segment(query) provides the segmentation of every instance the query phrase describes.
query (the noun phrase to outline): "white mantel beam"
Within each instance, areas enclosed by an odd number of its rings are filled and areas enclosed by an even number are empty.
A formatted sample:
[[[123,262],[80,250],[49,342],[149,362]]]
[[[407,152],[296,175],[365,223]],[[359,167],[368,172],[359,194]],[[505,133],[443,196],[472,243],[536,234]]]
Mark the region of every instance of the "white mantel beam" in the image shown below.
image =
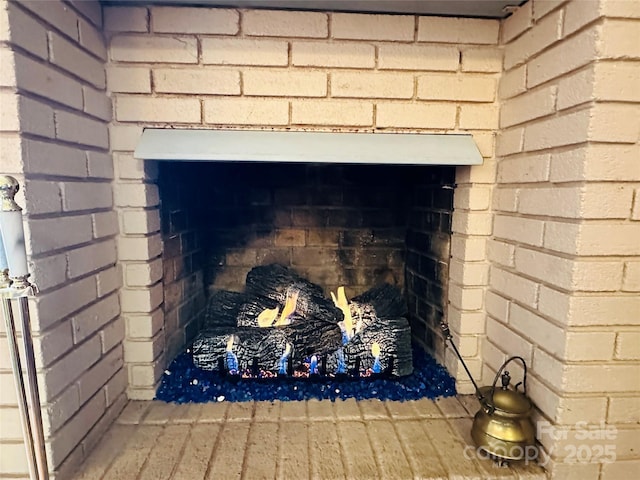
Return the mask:
[[[134,154],[137,159],[180,161],[234,161],[334,163],[428,165],[482,165],[482,157],[471,135],[459,134],[370,133],[351,133],[304,131],[205,130],[199,129],[163,129],[147,128],[143,132]]]

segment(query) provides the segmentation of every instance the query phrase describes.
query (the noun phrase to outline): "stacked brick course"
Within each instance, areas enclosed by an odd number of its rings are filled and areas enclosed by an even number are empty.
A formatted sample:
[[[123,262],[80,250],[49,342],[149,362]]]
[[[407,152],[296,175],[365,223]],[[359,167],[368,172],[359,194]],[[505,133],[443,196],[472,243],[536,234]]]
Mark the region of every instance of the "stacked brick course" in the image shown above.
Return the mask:
[[[27,241],[33,278],[41,292],[31,304],[36,357],[50,470],[59,470],[61,479],[76,467],[124,406],[127,380],[123,356],[124,323],[121,319],[118,292],[121,282],[116,263],[116,235],[119,229],[112,192],[113,168],[109,152],[108,123],[111,119],[111,105],[106,93],[105,63],[107,51],[102,35],[102,11],[98,2],[3,2],[0,8],[0,104],[0,171],[17,177],[24,188],[17,201],[25,207]],[[3,323],[0,346],[0,476],[23,476],[28,472]]]
[[[114,121],[110,129],[117,170],[132,161],[131,154],[143,127],[224,128],[281,128],[347,131],[472,132],[487,162],[484,166],[459,169],[457,182],[465,193],[477,184],[487,184],[487,195],[494,180],[493,132],[498,126],[497,85],[501,64],[501,50],[497,47],[499,24],[497,20],[447,19],[378,15],[136,6],[105,8],[105,31],[109,39],[108,89],[114,102]],[[147,337],[126,337],[125,353],[142,348],[155,357],[129,363],[131,398],[150,398],[168,359],[165,354],[166,332],[157,326],[162,325],[161,281],[158,277],[155,285],[126,285],[121,295],[128,328],[153,333]],[[476,195],[464,194],[453,219],[453,256],[459,261],[473,262],[474,278],[459,268],[460,274],[452,280],[453,306],[459,317],[481,314],[483,289],[487,279],[484,246],[489,234],[488,197],[475,204]],[[123,232],[118,248],[125,268],[146,269],[159,259],[159,224],[140,220],[145,225],[154,225],[145,231]],[[150,203],[126,205],[140,216],[158,217],[155,177],[142,175],[137,178],[121,177],[117,191],[144,196],[143,189],[154,198]],[[460,332],[460,320],[454,324],[454,332],[467,335],[462,342],[462,351],[480,371],[479,349],[475,331]],[[442,342],[434,342],[434,323],[430,322],[429,341],[443,359]],[[466,258],[469,244],[475,248],[474,257]],[[447,361],[455,372],[457,363],[452,357]],[[134,248],[141,256],[127,257]],[[321,283],[331,286],[337,277]],[[128,305],[136,304],[129,316]],[[137,301],[127,302],[129,295]]]
[[[638,467],[638,454],[631,441],[637,434],[637,416],[629,410],[631,404],[638,406],[638,365],[640,350],[627,343],[638,337],[639,295],[633,272],[640,253],[640,226],[636,217],[640,150],[637,84],[640,77],[639,13],[636,2],[606,1],[530,2],[503,23],[502,40],[504,47],[504,71],[499,89],[501,105],[497,182],[493,203],[495,214],[489,252],[491,261],[490,288],[486,298],[487,320],[483,358],[489,367],[484,373],[486,383],[507,355],[521,354],[531,367],[528,390],[540,411],[539,419],[556,424],[554,435],[543,431],[539,438],[552,460],[550,465],[556,478],[630,478]],[[590,446],[588,458],[581,465],[570,464],[571,446],[580,446],[580,421],[596,425],[602,421],[618,429],[615,438],[598,442],[612,445],[618,462],[604,465]]]

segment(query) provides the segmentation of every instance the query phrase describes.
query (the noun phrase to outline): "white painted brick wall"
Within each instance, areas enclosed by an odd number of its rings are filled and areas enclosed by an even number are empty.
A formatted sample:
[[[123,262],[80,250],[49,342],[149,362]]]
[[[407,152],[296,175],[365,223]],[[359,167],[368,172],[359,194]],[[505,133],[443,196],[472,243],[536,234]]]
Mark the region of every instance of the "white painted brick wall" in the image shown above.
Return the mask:
[[[504,65],[505,69],[509,69],[526,61],[535,54],[541,51],[561,38],[562,24],[562,9],[548,16],[536,24],[536,27],[527,31],[521,36],[509,44],[508,48],[505,49]]]
[[[452,104],[424,103],[409,103],[405,104],[394,102],[392,103],[378,103],[376,110],[376,126],[381,127],[410,128],[455,128],[456,122],[456,106]]]
[[[413,16],[401,15],[394,16],[386,15],[356,14],[344,14],[336,13],[331,16],[332,37],[339,39],[379,40],[390,41],[412,41],[414,38],[414,29],[415,21]]]
[[[201,119],[201,104],[199,100],[195,98],[184,99],[131,96],[120,95],[117,99],[115,119],[119,121],[181,123],[199,123]]]
[[[155,91],[161,93],[192,94],[229,95],[238,95],[241,93],[240,88],[240,73],[236,70],[190,69],[153,69],[153,82]],[[139,93],[131,87],[129,91],[133,93]],[[247,80],[245,75],[244,82],[246,90]]]
[[[515,98],[511,101],[502,106],[501,111],[500,123],[502,127],[508,127],[541,117],[547,116],[555,111],[557,87],[553,86],[543,88],[528,92]]]
[[[61,473],[85,453],[80,441],[89,432],[98,437],[110,423],[101,420],[106,410],[106,388],[115,371],[124,373],[123,365],[111,362],[103,346],[118,344],[117,329],[112,328],[120,312],[113,266],[116,262],[114,217],[109,220],[113,204],[112,186],[113,168],[110,156],[107,124],[111,119],[111,104],[106,95],[105,59],[107,49],[103,38],[101,7],[97,2],[6,2],[0,10],[0,25],[9,26],[0,36],[6,42],[2,49],[2,85],[11,87],[19,95],[2,103],[15,109],[12,123],[0,122],[0,129],[19,132],[21,144],[3,140],[0,151],[12,154],[11,162],[2,161],[2,173],[17,173],[25,191],[18,200],[25,206],[28,249],[31,255],[32,279],[40,287],[40,294],[31,303],[40,389],[50,468]],[[16,409],[3,409],[11,418],[3,417],[0,432],[0,478],[9,474],[24,476],[27,472],[23,444],[14,442],[6,445],[5,440],[22,438]],[[15,405],[15,393],[5,364],[0,373],[3,405]],[[78,388],[92,364],[102,365],[110,362],[111,370],[91,370],[91,387]]]
[[[39,172],[48,174],[79,178],[85,178],[87,174],[86,167],[86,155],[84,151],[77,149],[68,146],[28,139],[24,139],[23,142],[27,157],[24,161],[23,167],[26,172]]]
[[[73,9],[69,9],[65,4],[58,2],[49,2],[45,5],[41,5],[39,1],[29,0],[22,3],[27,9],[36,14],[42,19],[51,24],[58,30],[73,38],[77,38],[77,14]]]
[[[71,349],[73,345],[73,341],[71,333],[71,321],[65,320],[49,330],[45,334],[40,337],[38,342],[34,345],[34,349],[37,367],[44,368],[48,367]]]
[[[149,68],[143,67],[128,67],[117,65],[113,65],[107,69],[106,74],[108,87],[111,92],[128,93],[151,93],[151,73]]]
[[[373,104],[365,102],[346,100],[342,101],[338,100],[327,101],[301,100],[291,102],[291,123],[301,125],[325,125],[348,126],[371,126],[373,123]]]
[[[503,22],[501,27],[501,42],[505,44],[510,42],[519,35],[529,28],[533,22],[532,14],[533,6],[533,2],[526,2]]]
[[[108,138],[102,128],[110,113],[101,101],[102,81],[95,72],[75,71],[104,58],[99,36],[69,3],[50,2],[38,10],[30,1],[15,7],[16,26],[37,15],[50,27],[46,46],[62,69],[46,70],[41,29],[28,37],[16,35],[15,42],[34,56],[15,53],[15,76],[3,71],[2,81],[23,91],[30,100],[49,97],[31,110],[45,112],[54,106],[57,137],[64,145],[26,138],[26,174],[62,176],[61,183],[96,175],[110,181],[111,169],[100,170],[87,151],[103,152],[110,140],[119,186],[142,179],[153,183],[154,173],[129,157],[143,126],[159,122],[222,126],[388,129],[472,131],[485,157],[485,166],[458,168],[459,192],[485,188],[456,201],[455,231],[452,244],[451,322],[458,318],[457,333],[482,330],[474,319],[489,311],[483,377],[520,348],[532,363],[532,395],[544,416],[568,419],[555,412],[574,395],[624,397],[631,370],[626,364],[638,360],[631,346],[637,326],[637,283],[636,251],[626,237],[640,218],[640,197],[635,170],[638,138],[636,71],[637,45],[633,41],[638,22],[626,7],[614,7],[614,0],[601,0],[597,14],[587,5],[561,1],[532,0],[502,24],[502,46],[497,46],[500,22],[493,20],[401,16],[222,10],[156,7],[106,7],[105,18],[110,64],[106,87],[113,93],[115,120]],[[140,340],[138,356],[128,369],[131,397],[148,398],[165,365],[160,290],[154,281],[161,247],[153,213],[137,228],[131,224],[147,202],[158,204],[153,188],[123,187],[114,198],[123,209],[124,236],[117,242],[126,273],[128,265],[156,265],[155,274],[145,268],[128,276],[122,302],[135,311],[132,299],[143,298],[144,312],[127,316],[127,338]],[[60,318],[82,312],[85,304],[102,302],[119,284],[116,268],[108,268],[73,283],[62,275],[59,252],[51,262],[50,291],[44,291],[38,304]],[[105,202],[95,211],[87,209],[88,238],[112,238],[118,227]],[[74,417],[92,423],[97,417],[70,413],[52,442],[61,460],[77,440]],[[81,345],[100,340],[99,358],[123,336],[122,324],[107,318]],[[78,208],[77,201],[54,188],[50,194],[63,195],[49,210],[34,202],[33,211],[43,215],[35,229],[64,206]],[[481,369],[477,342],[464,337],[464,349],[475,371]],[[283,71],[289,84],[293,73],[302,74],[295,93],[284,92],[277,74]],[[571,334],[561,346],[544,333],[571,324]],[[214,86],[201,87],[202,64],[221,76]],[[611,242],[597,241],[605,227],[623,226]],[[36,312],[35,323],[41,329],[63,328]],[[105,411],[107,387],[101,387],[94,405]],[[587,354],[583,352],[595,332],[604,340]],[[33,249],[35,257],[48,258],[46,243]],[[256,66],[272,77],[259,85]],[[490,208],[510,214],[497,215],[489,231]],[[29,127],[47,136],[47,122]],[[76,294],[71,305],[61,302],[70,290]],[[599,369],[618,379],[608,381],[595,374]],[[531,352],[532,340],[549,349]],[[249,90],[240,89],[236,75],[237,71]],[[314,99],[288,98],[292,95],[318,95]],[[598,20],[599,14],[629,18]],[[65,251],[75,244],[53,241]],[[612,345],[611,324],[620,330]],[[167,115],[160,106],[178,107]],[[493,263],[487,281],[484,277],[488,263]],[[152,80],[151,70],[166,73]],[[609,421],[618,422],[621,415],[614,412]],[[546,328],[530,330],[533,321]],[[499,74],[503,51],[505,72]],[[19,127],[26,131],[28,115]],[[500,159],[492,159],[494,144]],[[228,37],[200,37],[212,33]],[[362,80],[385,79],[377,84]]]
[[[105,84],[105,77],[103,64],[101,60],[88,53],[74,42],[70,42],[62,36],[54,32],[49,32],[49,49],[51,62],[65,70],[76,73],[76,75],[98,88],[104,88]]]
[[[114,171],[112,156],[104,152],[92,151],[85,152],[87,161],[87,172],[89,178],[103,180],[112,179]]]
[[[286,66],[288,63],[288,42],[279,40],[234,39],[204,38],[201,40],[202,48],[202,62],[206,65],[210,64],[221,65],[249,65],[272,66]]]
[[[629,104],[601,103],[595,105],[592,110],[592,115],[589,132],[589,139],[594,141],[632,144],[637,142],[639,136],[638,132],[640,128],[640,120],[635,113],[638,105]]]
[[[590,123],[591,112],[586,109],[566,114],[552,117],[547,117],[538,122],[526,126],[524,134],[524,151],[532,151],[580,143],[586,140],[585,130],[587,130]]]
[[[326,38],[328,35],[328,15],[320,12],[269,11],[261,10],[250,10],[243,12],[242,18],[242,29],[245,34],[249,36],[284,37],[299,37]]]
[[[172,37],[158,36],[152,37],[128,35],[117,35],[111,41],[110,54],[112,60],[124,62],[153,63],[167,63],[194,64],[198,62],[197,42],[194,37],[180,36],[170,36]]]
[[[122,211],[118,252],[124,267],[127,289],[123,294],[124,310],[140,308],[127,299],[138,298],[146,311],[158,304],[145,286],[157,283],[158,269],[148,267],[159,255],[155,234],[157,216],[149,217],[141,208],[158,203],[142,191],[133,192],[131,180],[153,181],[131,154],[143,125],[180,123],[220,127],[299,127],[315,129],[375,129],[472,132],[487,163],[483,166],[460,170],[459,185],[494,182],[498,166],[492,161],[494,146],[493,132],[498,128],[499,109],[494,102],[503,53],[497,46],[499,22],[482,20],[423,19],[412,16],[371,15],[313,12],[240,11],[192,8],[136,7],[106,9],[114,20],[131,13],[131,18],[118,27],[116,21],[107,21],[110,41],[107,89],[113,93],[115,122],[110,131],[111,146],[115,153],[116,173],[122,181],[117,182],[115,202]],[[456,216],[456,228],[462,232],[454,247],[459,260],[486,262],[486,240],[492,226],[488,212],[491,192],[490,187],[480,195],[469,195],[467,207],[471,212]],[[148,397],[156,381],[160,371],[157,362],[147,360],[130,368],[130,395]],[[466,273],[458,282],[464,307],[482,308],[482,289],[465,290],[467,282],[488,281]],[[146,325],[133,328],[128,320],[127,338],[155,335],[157,327]],[[477,342],[469,340],[468,352],[479,366]],[[183,334],[176,332],[166,342],[170,349]],[[136,312],[135,321],[150,322],[158,316],[145,317]],[[463,27],[452,40],[452,25]]]
[[[602,420],[607,403],[618,409],[606,422],[617,427],[625,423],[622,412],[633,403],[638,404],[637,379],[630,376],[638,366],[638,325],[635,268],[638,256],[634,195],[638,182],[638,141],[637,98],[634,86],[637,82],[636,64],[627,60],[638,57],[638,48],[631,39],[640,24],[631,13],[624,21],[602,17],[619,10],[625,2],[610,1],[590,2],[533,0],[503,23],[504,72],[499,83],[502,131],[498,143],[498,187],[493,202],[494,208],[510,214],[495,216],[494,239],[489,244],[489,258],[495,265],[491,268],[490,288],[511,304],[507,313],[494,307],[494,293],[487,297],[487,312],[537,345],[531,368],[531,394],[543,418],[569,426],[584,419]],[[492,351],[516,355],[518,349],[488,334],[491,355],[484,359],[493,371],[502,359]],[[550,466],[558,479],[569,473],[585,477],[586,472],[563,470],[561,456]],[[562,449],[560,440],[546,437],[540,440],[547,451]],[[637,435],[637,426],[619,439],[621,457],[628,455],[626,435]],[[534,228],[521,229],[507,222],[538,225]],[[613,478],[625,468],[603,474],[601,478]],[[580,395],[581,401],[566,409]],[[601,60],[625,58],[625,62]]]
[[[500,162],[498,166],[498,179],[503,183],[534,183],[543,182],[549,180],[550,172],[551,155],[548,153],[532,154],[520,156],[513,156]]]
[[[239,32],[239,13],[235,10],[197,8],[173,7],[155,7],[151,9],[151,31],[161,33],[175,33],[222,34],[233,35]]]
[[[160,199],[157,185],[140,183],[123,183],[116,186],[115,191],[115,202],[118,207],[149,207],[158,206]]]
[[[499,50],[492,47],[467,47],[461,50],[461,63],[462,71],[477,72],[498,73],[502,71],[503,55],[502,50]]]
[[[31,254],[43,254],[50,251],[67,248],[87,242],[91,241],[93,237],[91,217],[88,215],[81,215],[58,218],[44,218],[31,221],[29,230],[27,234],[28,240],[31,244]]]
[[[497,239],[503,239],[535,246],[542,246],[543,240],[543,234],[545,225],[543,221],[515,216],[495,215],[493,233]]]
[[[102,149],[108,148],[109,144],[108,134],[103,121],[94,120],[84,115],[65,111],[56,111],[55,116],[57,138],[64,141]]]
[[[118,268],[114,266],[103,270],[97,273],[97,288],[98,296],[102,297],[112,292],[117,290],[121,285],[120,272],[119,274]]]
[[[81,109],[82,105],[82,84],[75,79],[65,75],[57,70],[50,69],[42,63],[18,53],[14,53],[15,71],[15,81],[19,84],[21,89],[53,100],[75,109]],[[14,82],[11,86],[15,86]]]
[[[245,69],[242,74],[242,92],[245,96],[286,97],[325,97],[327,94],[327,75],[322,72],[300,72],[287,70],[251,69]],[[236,91],[227,92],[233,94],[240,94],[239,84]]]
[[[163,273],[162,259],[157,259],[149,263],[133,263],[126,265],[125,278],[127,286],[137,287],[140,286],[149,286],[154,284],[161,280]]]
[[[113,195],[111,185],[106,183],[95,183],[94,182],[61,182],[60,188],[62,199],[63,210],[68,211],[74,211],[109,208],[113,207]]]
[[[596,55],[596,40],[601,31],[597,25],[562,42],[540,54],[528,63],[528,73],[527,86],[532,87],[558,77],[586,64],[590,63]]]
[[[148,237],[120,237],[118,240],[118,248],[119,260],[124,261],[133,260],[131,261],[147,260],[152,259],[160,255],[162,248],[162,243],[159,233]]]
[[[48,58],[48,47],[47,32],[39,27],[38,21],[28,13],[23,11],[14,4],[6,4],[6,20],[10,31],[8,36],[2,40],[11,40],[14,44],[45,60]]]
[[[525,64],[518,67],[504,72],[503,72],[500,78],[498,91],[500,99],[507,99],[519,94],[526,92],[527,67]]]
[[[127,322],[127,334],[129,338],[136,339],[148,339],[154,337],[159,330],[164,326],[164,313],[161,308],[147,314],[140,314],[136,315],[132,314],[126,317]]]
[[[119,312],[119,301],[117,295],[111,295],[100,300],[81,312],[71,317],[74,339],[75,343],[79,343],[88,338],[106,324],[117,316]]]
[[[293,66],[308,67],[314,66],[320,67],[355,68],[371,68],[375,67],[376,49],[374,45],[363,43],[341,42],[323,43],[296,41],[291,42],[291,61]],[[281,54],[282,56],[282,63],[286,65],[286,44],[283,42],[274,44],[281,50],[280,44],[285,47]],[[385,68],[383,59],[383,55],[386,57],[386,52],[383,54],[383,48],[381,45],[379,55],[381,68]],[[387,48],[393,48],[392,44]]]
[[[459,128],[463,129],[496,130],[498,127],[500,112],[498,105],[488,104],[464,104],[459,107]]]
[[[586,146],[576,147],[572,149],[553,153],[550,174],[550,180],[555,182],[582,181],[587,179],[609,181],[625,181],[629,180],[636,181],[640,179],[640,171],[635,160],[640,152],[640,145],[600,144],[590,144]]]
[[[378,73],[368,73],[364,72],[350,73],[336,72],[331,75],[331,95],[334,97],[363,98],[408,99],[412,98],[414,93],[414,75],[406,74]]]
[[[148,13],[147,9],[139,7],[123,7],[113,8],[107,7],[103,9],[104,19],[104,30],[108,32],[147,32],[149,28],[148,25]]]
[[[96,239],[111,236],[118,233],[117,216],[115,212],[99,212],[92,215],[93,232]]]
[[[160,230],[160,218],[158,210],[146,210],[142,211],[138,210],[124,210],[122,213],[122,226],[121,231],[126,234],[147,234],[156,232]]]
[[[494,45],[498,43],[499,22],[495,20],[464,18],[419,17],[418,22],[418,33],[417,40],[423,42],[437,42],[457,44],[485,44]]]
[[[263,124],[278,125],[285,125],[289,123],[289,103],[287,100],[273,99],[254,99],[244,98],[240,99],[222,98],[204,99],[204,120],[205,124],[226,125],[259,125]]]
[[[93,243],[84,247],[70,251],[67,255],[68,272],[69,278],[75,278],[104,268],[115,263],[116,259],[116,254],[115,241],[111,239],[100,243]]]
[[[602,35],[607,38],[607,42],[603,42],[600,46],[600,54],[602,58],[613,59],[636,59],[640,58],[640,49],[636,41],[639,30],[637,18],[633,21],[626,21],[626,18],[618,19],[605,19],[602,28]]]
[[[450,100],[474,102],[493,102],[496,94],[496,81],[494,77],[489,75],[476,75],[472,74],[466,75],[429,74],[417,76],[417,98],[425,100]]]
[[[616,337],[615,332],[599,331],[592,331],[588,332],[568,332],[566,336],[566,351],[565,356],[568,352],[572,361],[607,361],[612,359]]]
[[[90,86],[83,86],[82,90],[83,94],[83,111],[92,116],[107,121],[111,120],[112,114],[111,103],[105,95],[104,91],[98,90]]]
[[[81,18],[78,21],[79,43],[87,50],[95,56],[99,57],[103,61],[107,59],[107,52],[102,31],[100,28],[101,18],[101,10],[98,10],[100,17],[98,20],[99,24],[93,24]],[[91,2],[77,2],[75,6],[86,4],[91,6]]]

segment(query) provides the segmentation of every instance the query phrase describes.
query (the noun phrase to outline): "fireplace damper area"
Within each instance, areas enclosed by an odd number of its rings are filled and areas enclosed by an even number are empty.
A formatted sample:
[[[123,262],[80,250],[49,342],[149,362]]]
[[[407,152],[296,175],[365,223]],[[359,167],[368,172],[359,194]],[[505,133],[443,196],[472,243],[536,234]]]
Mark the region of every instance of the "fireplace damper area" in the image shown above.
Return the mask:
[[[160,163],[158,182],[161,200],[165,302],[165,334],[168,358],[173,358],[198,332],[206,299],[217,290],[243,291],[247,274],[255,266],[277,264],[288,268],[324,289],[326,296],[344,286],[348,297],[353,297],[377,285],[390,284],[399,288],[407,304],[413,340],[430,354],[435,354],[435,340],[442,316],[447,282],[455,168],[446,166],[363,165],[288,163],[178,162],[164,161]]]

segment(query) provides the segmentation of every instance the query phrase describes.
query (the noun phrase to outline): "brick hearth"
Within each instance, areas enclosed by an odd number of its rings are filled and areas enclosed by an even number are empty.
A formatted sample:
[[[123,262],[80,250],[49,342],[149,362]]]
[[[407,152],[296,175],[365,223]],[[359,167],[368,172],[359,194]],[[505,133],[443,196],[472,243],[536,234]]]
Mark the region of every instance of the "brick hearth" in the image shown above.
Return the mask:
[[[477,401],[470,395],[459,399],[451,397],[434,402],[428,399],[404,402],[366,400],[358,402],[351,400],[331,402],[312,400],[301,402],[260,402],[175,405],[156,402],[130,402],[127,407],[73,480],[114,480],[135,478],[153,480],[190,480],[208,478],[353,479],[388,478],[456,479],[473,480],[481,478],[543,480],[547,478],[543,470],[535,464],[520,464],[501,467],[475,452],[470,436],[471,417],[477,410]]]

